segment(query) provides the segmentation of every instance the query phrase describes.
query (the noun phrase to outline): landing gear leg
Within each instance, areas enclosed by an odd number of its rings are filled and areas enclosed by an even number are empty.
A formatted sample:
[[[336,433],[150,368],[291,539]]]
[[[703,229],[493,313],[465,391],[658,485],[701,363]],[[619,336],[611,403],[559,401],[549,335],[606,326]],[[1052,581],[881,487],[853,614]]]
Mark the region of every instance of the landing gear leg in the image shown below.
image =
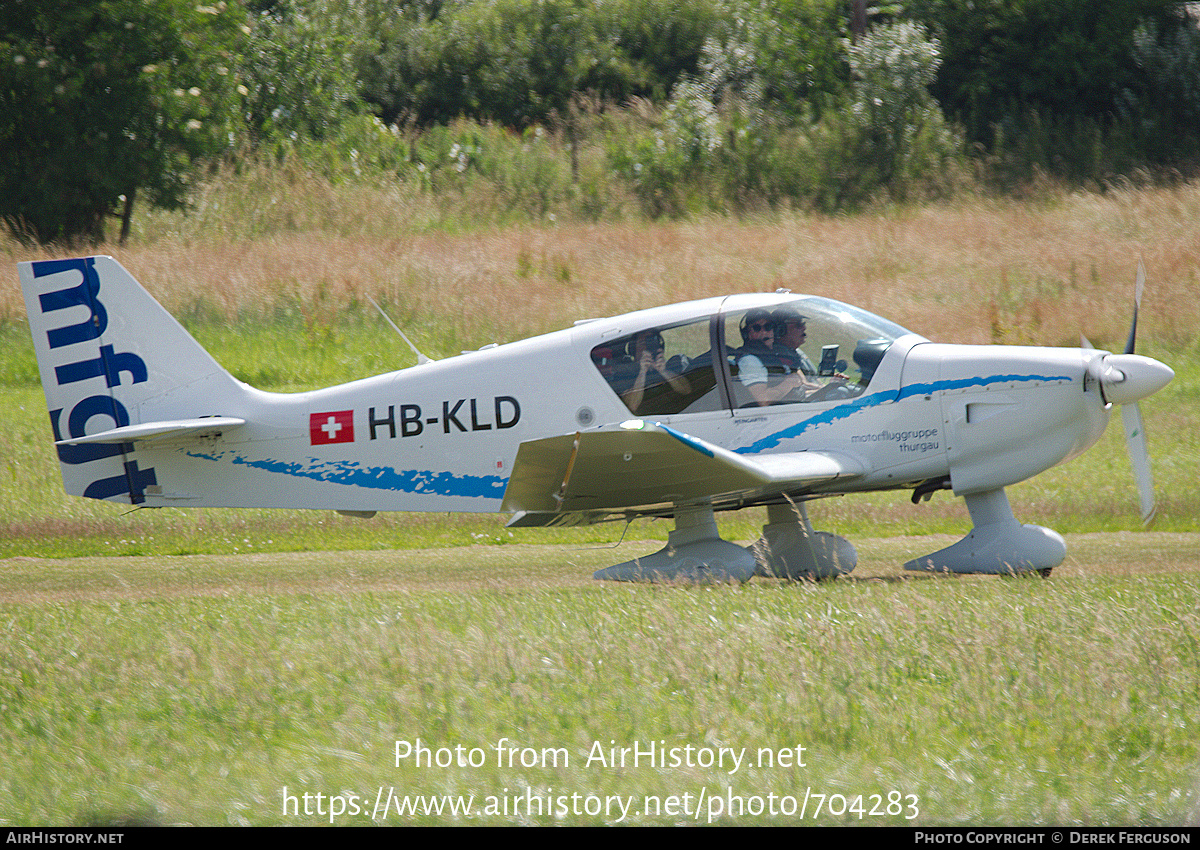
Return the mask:
[[[720,538],[711,506],[691,506],[676,509],[675,529],[669,533],[667,546],[653,554],[609,567],[594,573],[594,579],[622,581],[672,581],[696,583],[747,582],[755,573],[755,559],[753,554],[744,548]]]
[[[1052,530],[1036,525],[1025,525],[1017,523],[1005,492],[1002,488],[964,496],[974,527],[968,535],[953,545],[905,564],[906,570],[964,573],[1011,574],[1036,571],[1045,576],[1065,558],[1066,548],[1062,537]]]
[[[851,572],[857,564],[857,554],[852,544],[843,537],[831,533],[815,531],[810,523],[804,502],[768,506],[768,524],[764,526],[762,536],[751,548],[758,562],[756,575],[785,578],[793,580],[818,580],[840,576]]]

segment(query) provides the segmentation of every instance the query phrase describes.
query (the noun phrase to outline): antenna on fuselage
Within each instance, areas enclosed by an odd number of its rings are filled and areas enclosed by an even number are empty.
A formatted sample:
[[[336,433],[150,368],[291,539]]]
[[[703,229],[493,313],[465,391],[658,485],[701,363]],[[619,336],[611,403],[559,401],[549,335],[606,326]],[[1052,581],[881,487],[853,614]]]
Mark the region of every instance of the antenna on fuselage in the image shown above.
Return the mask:
[[[417,357],[417,364],[422,365],[426,363],[434,362],[433,360],[419,351],[411,341],[404,333],[390,318],[384,311],[380,305],[368,294],[364,293],[365,297],[378,311],[388,323],[406,343]]]

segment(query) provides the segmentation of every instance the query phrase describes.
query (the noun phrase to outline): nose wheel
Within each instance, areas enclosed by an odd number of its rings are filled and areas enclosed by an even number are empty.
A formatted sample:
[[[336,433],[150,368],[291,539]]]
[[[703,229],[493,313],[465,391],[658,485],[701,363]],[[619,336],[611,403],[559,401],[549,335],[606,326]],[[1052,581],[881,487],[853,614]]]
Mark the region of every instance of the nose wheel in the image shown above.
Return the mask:
[[[1015,518],[1003,488],[979,493],[966,494],[965,498],[974,527],[966,537],[951,546],[905,563],[905,570],[962,573],[974,573],[1007,575],[1036,572],[1043,577],[1049,577],[1053,568],[1065,560],[1066,548],[1062,537],[1052,530],[1041,526],[1020,524]]]

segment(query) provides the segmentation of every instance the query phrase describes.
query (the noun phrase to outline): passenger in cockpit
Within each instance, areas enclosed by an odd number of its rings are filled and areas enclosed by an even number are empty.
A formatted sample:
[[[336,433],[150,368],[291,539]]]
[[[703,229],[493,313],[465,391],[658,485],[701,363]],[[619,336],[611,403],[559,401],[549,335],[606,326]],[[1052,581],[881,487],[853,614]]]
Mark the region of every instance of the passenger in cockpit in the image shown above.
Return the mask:
[[[612,348],[605,346],[598,346],[591,351],[591,357],[594,365],[603,377],[611,384],[614,379],[616,368],[616,362]]]
[[[688,379],[681,374],[671,370],[665,357],[665,346],[662,334],[656,329],[649,329],[636,334],[628,344],[628,350],[632,360],[623,364],[622,372],[612,384],[630,411],[636,414],[647,414],[678,412],[680,405],[678,398],[669,398],[673,392],[677,397],[691,394],[691,385]]]
[[[776,349],[777,320],[768,310],[750,310],[742,320],[740,330],[744,344],[737,354],[738,379],[750,394],[755,404],[765,406],[788,401],[800,401],[808,390],[816,387],[805,380],[804,375],[796,367],[795,349],[787,357],[782,344]]]

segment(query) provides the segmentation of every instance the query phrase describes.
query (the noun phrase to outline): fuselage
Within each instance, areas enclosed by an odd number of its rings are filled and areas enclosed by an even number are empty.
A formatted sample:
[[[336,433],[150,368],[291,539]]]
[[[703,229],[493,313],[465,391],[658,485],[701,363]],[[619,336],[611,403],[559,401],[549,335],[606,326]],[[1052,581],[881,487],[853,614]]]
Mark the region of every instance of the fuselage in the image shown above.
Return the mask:
[[[143,465],[155,468],[157,485],[146,494],[146,504],[207,505],[373,510],[498,511],[521,442],[607,426],[638,416],[594,354],[611,341],[627,340],[647,328],[665,329],[693,348],[693,400],[680,410],[663,410],[646,417],[741,454],[836,450],[861,459],[868,473],[811,492],[845,492],[904,487],[947,476],[958,494],[999,488],[1034,475],[1083,451],[1102,435],[1109,411],[1096,386],[1087,386],[1088,363],[1105,352],[1071,349],[937,344],[876,318],[835,302],[788,295],[757,295],[693,302],[582,323],[573,328],[300,395],[265,393],[245,387],[236,399],[215,400],[210,413],[245,418],[247,425],[196,445],[138,447]],[[845,396],[760,406],[739,402],[734,319],[789,303],[834,323],[844,308],[851,334],[878,334],[882,356]],[[141,422],[197,414],[169,395],[142,403],[137,414]],[[699,374],[711,374],[711,386],[696,387]],[[813,360],[826,347],[812,340]],[[236,473],[238,487],[228,488],[229,473]]]

